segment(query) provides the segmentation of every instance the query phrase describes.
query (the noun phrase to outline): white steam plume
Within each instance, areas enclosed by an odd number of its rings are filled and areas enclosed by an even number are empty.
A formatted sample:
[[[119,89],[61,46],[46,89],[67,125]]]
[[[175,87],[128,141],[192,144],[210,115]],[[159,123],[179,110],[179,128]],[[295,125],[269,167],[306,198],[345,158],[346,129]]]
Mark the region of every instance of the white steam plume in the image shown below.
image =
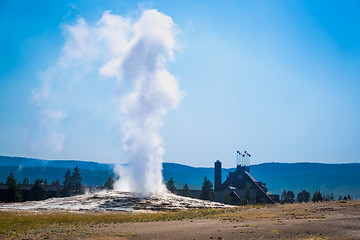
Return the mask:
[[[121,178],[115,187],[126,190],[131,190],[147,194],[163,190],[162,177],[162,163],[164,151],[161,138],[159,134],[159,128],[162,123],[162,116],[166,114],[168,110],[177,107],[182,97],[177,80],[166,69],[166,64],[167,60],[172,59],[173,51],[176,46],[174,24],[171,18],[154,10],[150,10],[144,12],[140,20],[133,25],[134,34],[130,42],[131,47],[124,58],[120,58],[115,60],[118,64],[112,72],[116,72],[119,78],[130,83],[131,91],[121,98],[121,114],[123,118],[123,123],[122,128],[124,147],[126,151],[130,154],[130,160],[126,175],[120,173]],[[108,65],[101,70],[104,72],[106,68],[111,69]]]
[[[177,48],[176,37],[176,28],[171,18],[155,10],[145,10],[137,21],[112,14],[107,10],[98,22],[91,27],[84,19],[80,19],[75,26],[65,26],[66,43],[63,48],[63,52],[56,64],[47,70],[48,76],[41,89],[34,91],[34,96],[37,102],[47,102],[38,106],[44,106],[41,111],[46,107],[48,113],[57,113],[56,127],[60,129],[61,117],[72,118],[71,114],[66,110],[71,101],[58,102],[62,93],[69,98],[75,87],[81,88],[81,83],[95,67],[102,77],[116,79],[116,93],[114,99],[116,110],[120,117],[123,140],[123,146],[129,157],[129,164],[124,168],[117,170],[121,178],[115,185],[117,189],[148,194],[164,190],[162,175],[162,164],[164,151],[159,133],[163,118],[167,111],[177,107],[183,95],[179,88],[177,79],[167,71],[167,62],[173,60],[173,51]],[[56,102],[52,101],[52,95],[57,95]],[[61,116],[59,108],[51,108],[61,106]],[[66,141],[64,135],[61,141]]]

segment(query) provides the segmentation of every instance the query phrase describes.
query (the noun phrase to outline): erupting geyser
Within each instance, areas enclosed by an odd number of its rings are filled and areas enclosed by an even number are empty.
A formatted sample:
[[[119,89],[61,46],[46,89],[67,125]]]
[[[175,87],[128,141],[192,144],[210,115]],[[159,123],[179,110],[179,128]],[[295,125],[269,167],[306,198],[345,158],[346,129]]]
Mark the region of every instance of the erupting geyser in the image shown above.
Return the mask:
[[[120,180],[114,185],[117,189],[137,192],[145,194],[154,193],[164,190],[162,179],[162,163],[164,151],[162,147],[162,141],[159,135],[159,128],[162,123],[162,117],[166,114],[169,109],[176,108],[181,100],[182,94],[179,89],[177,79],[170,74],[166,68],[166,62],[172,59],[173,51],[176,46],[174,24],[171,18],[155,10],[144,11],[140,20],[133,25],[133,37],[128,41],[131,46],[125,56],[118,61],[116,73],[120,80],[127,81],[130,85],[131,91],[125,94],[121,99],[120,109],[123,123],[122,128],[124,148],[130,155],[130,159],[128,167],[120,170]]]
[[[174,51],[177,47],[176,37],[177,33],[175,25],[170,17],[155,10],[144,10],[138,20],[123,17],[106,11],[98,22],[91,25],[81,18],[73,25],[64,25],[64,33],[66,40],[62,50],[62,54],[56,63],[49,67],[41,76],[42,87],[33,91],[33,97],[38,105],[41,118],[46,119],[44,129],[51,139],[59,140],[53,144],[41,143],[37,146],[46,146],[53,151],[61,152],[64,144],[66,131],[62,129],[62,122],[66,115],[68,123],[72,116],[71,111],[78,112],[71,104],[78,101],[78,96],[84,96],[83,92],[89,89],[89,85],[94,84],[98,85],[110,82],[99,79],[104,82],[91,82],[96,78],[94,68],[102,77],[116,79],[116,88],[113,101],[117,110],[108,112],[117,112],[120,120],[123,146],[129,157],[128,165],[124,168],[115,169],[120,176],[120,180],[115,185],[115,189],[145,194],[156,193],[165,189],[162,182],[162,163],[164,151],[159,133],[159,129],[162,124],[162,119],[169,109],[177,107],[183,95],[179,88],[177,79],[167,71],[167,62],[172,60]],[[108,103],[108,99],[101,99],[100,95],[94,102],[99,105]],[[54,129],[58,135],[62,136],[54,139]],[[87,106],[92,104],[86,101]],[[95,110],[91,114],[96,115]],[[69,96],[73,97],[72,102]]]

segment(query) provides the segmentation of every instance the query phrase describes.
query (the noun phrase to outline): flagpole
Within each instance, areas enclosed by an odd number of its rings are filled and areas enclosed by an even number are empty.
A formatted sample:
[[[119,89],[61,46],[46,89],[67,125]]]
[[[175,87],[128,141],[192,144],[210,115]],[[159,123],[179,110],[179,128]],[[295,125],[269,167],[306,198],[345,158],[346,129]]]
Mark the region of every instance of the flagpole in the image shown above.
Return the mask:
[[[238,167],[238,150],[236,153],[236,164]]]

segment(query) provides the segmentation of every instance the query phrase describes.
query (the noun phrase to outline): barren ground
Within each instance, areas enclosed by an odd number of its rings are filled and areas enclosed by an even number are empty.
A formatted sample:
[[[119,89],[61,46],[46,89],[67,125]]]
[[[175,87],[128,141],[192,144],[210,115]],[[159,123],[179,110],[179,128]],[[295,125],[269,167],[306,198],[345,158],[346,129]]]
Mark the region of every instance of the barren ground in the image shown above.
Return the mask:
[[[211,208],[182,210],[163,210],[149,213],[109,211],[104,212],[84,210],[80,211],[39,210],[19,210],[7,208],[2,208],[0,212],[0,239],[135,239],[251,239],[360,239],[360,201],[307,203],[244,206],[246,207],[215,209]]]

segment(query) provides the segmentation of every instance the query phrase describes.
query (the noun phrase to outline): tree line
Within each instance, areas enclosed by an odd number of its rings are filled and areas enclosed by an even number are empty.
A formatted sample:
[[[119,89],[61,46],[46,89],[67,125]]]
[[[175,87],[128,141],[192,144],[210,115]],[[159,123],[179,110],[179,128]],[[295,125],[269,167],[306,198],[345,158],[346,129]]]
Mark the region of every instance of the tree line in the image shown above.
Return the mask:
[[[296,195],[295,199],[295,194],[292,190],[287,191],[285,190],[283,191],[280,199],[280,203],[308,202],[313,201],[313,202],[326,201],[334,201],[335,199],[333,193],[329,195],[322,194],[318,190],[314,192],[311,199],[311,193],[304,189]],[[245,188],[245,192],[244,197],[240,199],[240,201],[232,199],[228,193],[224,194],[222,203],[226,204],[243,205],[254,203],[253,202],[250,186],[248,182]],[[213,183],[206,177],[205,177],[201,188],[200,199],[207,200],[214,200],[215,196],[215,193],[213,189]],[[169,191],[175,194],[177,191],[173,177],[172,177],[166,182],[166,186]],[[193,197],[188,185],[186,183],[182,189],[182,196]],[[337,200],[352,200],[350,195],[342,197],[341,194]]]
[[[7,189],[5,189],[0,197],[0,201],[7,202],[19,202],[31,200],[32,201],[37,201],[46,199],[52,197],[67,197],[82,194],[84,193],[84,187],[82,183],[82,179],[80,170],[77,165],[72,172],[68,169],[64,176],[64,180],[61,186],[59,179],[52,181],[50,185],[48,183],[46,179],[37,179],[31,184],[28,178],[24,178],[21,184],[18,180],[17,180],[12,172],[9,175],[6,180]],[[110,175],[108,179],[104,185],[104,189],[113,189],[114,183],[113,179]],[[21,186],[25,185],[32,185],[29,191],[21,190]],[[49,185],[52,190],[48,192]]]
[[[313,201],[311,202],[329,201],[333,201],[335,200],[334,195],[333,193],[327,195],[323,194],[318,190],[316,190],[314,194],[313,192],[312,199],[310,192],[309,192],[304,189],[300,192],[297,195],[296,199],[295,200],[295,195],[293,191],[289,190],[290,191],[283,190],[280,201],[281,203],[308,202]],[[350,195],[342,197],[341,194],[338,199],[339,201],[344,200],[351,200],[351,196]]]
[[[215,193],[213,189],[213,184],[206,176],[203,181],[200,195],[200,199],[205,200],[213,200],[215,196]],[[166,183],[166,187],[170,192],[174,193],[178,192],[177,191],[173,177],[171,177]],[[189,184],[185,184],[182,189],[182,196],[189,197],[193,197],[188,185]]]

